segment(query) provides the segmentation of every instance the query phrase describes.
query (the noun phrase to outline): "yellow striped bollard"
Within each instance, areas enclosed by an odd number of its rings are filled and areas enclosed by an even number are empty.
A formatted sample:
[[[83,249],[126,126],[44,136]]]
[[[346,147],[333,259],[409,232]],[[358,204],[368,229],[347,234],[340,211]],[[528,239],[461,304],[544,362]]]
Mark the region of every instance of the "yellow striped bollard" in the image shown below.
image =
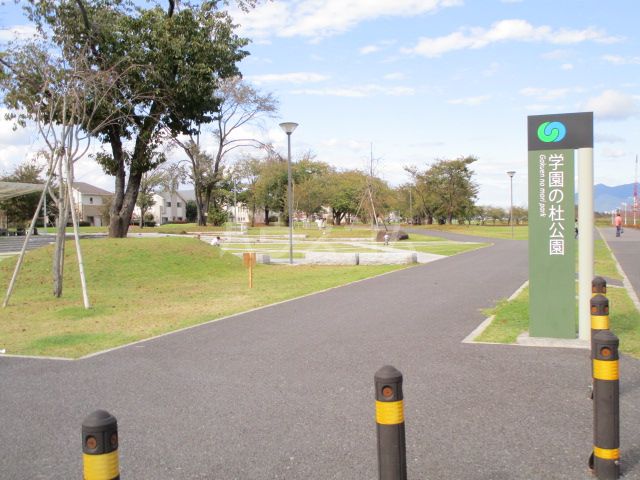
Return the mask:
[[[592,281],[592,296],[599,294],[606,296],[607,291],[607,287],[606,280],[600,276],[596,276]]]
[[[619,461],[620,457],[619,400],[619,356],[618,352],[619,342],[618,337],[608,330],[597,331],[594,337],[593,372],[594,403],[594,430],[593,465],[596,478],[600,480],[609,480],[618,479],[620,474]]]
[[[83,456],[83,480],[119,480],[118,434],[116,418],[104,410],[97,410],[86,417],[82,424]]]
[[[593,360],[594,344],[593,337],[599,331],[608,330],[610,325],[609,318],[609,302],[607,298],[601,294],[595,294],[590,301],[591,325],[591,336],[592,358]]]
[[[379,480],[406,480],[407,476],[406,469],[406,448],[402,384],[403,378],[401,372],[391,366],[384,366],[375,373],[375,384],[377,436]]]

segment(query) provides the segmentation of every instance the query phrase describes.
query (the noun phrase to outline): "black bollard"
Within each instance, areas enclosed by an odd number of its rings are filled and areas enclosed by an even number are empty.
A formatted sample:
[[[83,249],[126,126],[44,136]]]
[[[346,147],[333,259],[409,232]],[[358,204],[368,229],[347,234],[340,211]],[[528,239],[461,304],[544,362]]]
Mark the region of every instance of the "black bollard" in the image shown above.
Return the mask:
[[[376,409],[377,437],[379,480],[406,480],[407,476],[406,467],[406,448],[402,384],[403,378],[401,372],[391,366],[384,366],[375,373]]]
[[[118,434],[116,418],[104,410],[97,410],[86,417],[82,424],[83,458],[83,480],[119,480]]]
[[[596,294],[606,295],[607,291],[607,284],[605,279],[599,276],[596,276],[592,281],[592,293],[595,297]]]
[[[607,298],[601,294],[595,294],[590,301],[591,325],[591,336],[592,358],[593,360],[594,344],[593,337],[599,331],[604,330],[608,330],[610,325],[609,318],[609,302]]]
[[[594,472],[598,480],[609,480],[618,479],[620,474],[619,461],[620,457],[619,408],[619,356],[618,352],[619,342],[618,338],[608,330],[597,331],[594,337],[593,372],[594,406],[594,437],[593,460]]]

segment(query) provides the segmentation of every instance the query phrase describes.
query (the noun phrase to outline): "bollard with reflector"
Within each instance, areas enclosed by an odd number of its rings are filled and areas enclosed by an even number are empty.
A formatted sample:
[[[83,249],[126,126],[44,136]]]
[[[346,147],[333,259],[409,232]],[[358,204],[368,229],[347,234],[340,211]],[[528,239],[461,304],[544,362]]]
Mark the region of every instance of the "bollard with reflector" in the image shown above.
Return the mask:
[[[591,322],[592,356],[593,354],[593,346],[594,344],[593,339],[597,331],[608,330],[610,325],[609,318],[609,300],[604,296],[600,294],[597,294],[591,298],[590,303]]]
[[[605,279],[599,276],[596,276],[592,281],[592,295],[594,296],[598,294],[605,295],[606,295],[607,291],[607,284]]]
[[[619,423],[619,357],[618,352],[619,340],[610,330],[603,330],[595,333],[594,338],[593,367],[594,444],[591,462],[597,479],[602,480],[610,480],[619,478],[620,472],[619,461],[620,457],[619,448],[620,444]]]
[[[407,476],[406,469],[406,450],[402,384],[403,378],[401,372],[391,366],[384,366],[375,373],[375,384],[377,436],[379,480],[406,480]]]
[[[82,424],[83,458],[83,480],[119,480],[118,434],[116,418],[104,410],[97,410],[86,417]]]

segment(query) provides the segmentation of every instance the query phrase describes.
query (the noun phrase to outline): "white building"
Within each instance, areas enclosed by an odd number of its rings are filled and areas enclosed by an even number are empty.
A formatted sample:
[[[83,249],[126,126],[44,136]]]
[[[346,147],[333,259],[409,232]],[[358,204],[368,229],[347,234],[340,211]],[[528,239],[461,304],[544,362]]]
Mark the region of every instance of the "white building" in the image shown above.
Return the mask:
[[[163,192],[158,192],[153,194],[154,205],[147,211],[153,215],[154,219],[157,224],[164,224],[172,222],[181,222],[186,221],[186,204],[188,200],[179,192],[172,192],[167,191]],[[138,217],[141,211],[136,207]]]
[[[79,221],[89,222],[91,226],[102,226],[107,223],[103,220],[103,211],[108,200],[113,197],[113,193],[83,182],[73,182],[72,194]]]

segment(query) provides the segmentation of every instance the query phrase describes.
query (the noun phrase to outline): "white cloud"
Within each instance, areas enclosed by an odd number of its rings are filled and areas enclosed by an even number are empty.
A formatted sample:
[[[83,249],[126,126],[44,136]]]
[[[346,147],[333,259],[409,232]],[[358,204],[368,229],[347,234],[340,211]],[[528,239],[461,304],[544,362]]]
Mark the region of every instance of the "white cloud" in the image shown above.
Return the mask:
[[[386,80],[395,81],[404,80],[407,78],[406,74],[405,74],[401,72],[393,72],[382,76]]]
[[[7,42],[17,40],[23,40],[28,38],[33,37],[38,33],[35,27],[31,25],[16,25],[5,29],[0,29],[0,42]]]
[[[569,63],[565,63],[561,65],[561,69],[566,71],[573,70],[574,66],[573,64]]]
[[[251,76],[247,76],[248,80],[258,85],[268,83],[290,83],[297,84],[322,82],[329,79],[329,76],[317,73],[309,72],[290,72],[292,73],[274,74],[268,74]]]
[[[624,143],[625,139],[617,135],[611,134],[607,134],[595,132],[595,142],[602,143]]]
[[[481,96],[467,97],[448,100],[447,103],[455,105],[477,106],[487,101],[492,97],[489,95],[483,95]]]
[[[574,44],[589,41],[593,41],[601,43],[611,43],[620,40],[614,37],[608,36],[602,31],[592,28],[581,30],[559,29],[554,30],[548,26],[536,27],[524,20],[518,19],[509,19],[496,22],[488,29],[480,27],[466,28],[445,36],[430,38],[421,38],[413,48],[403,50],[404,53],[412,53],[428,57],[437,57],[452,51],[466,49],[480,49],[494,43],[510,41],[527,42],[539,42],[555,44]]]
[[[556,104],[552,105],[546,104],[530,104],[525,106],[525,110],[532,112],[545,112],[547,113],[567,110],[566,106]]]
[[[364,55],[374,53],[380,50],[380,47],[376,45],[369,45],[359,49],[359,52]]]
[[[583,106],[584,111],[593,111],[594,115],[597,119],[620,120],[634,116],[639,112],[638,101],[631,95],[613,90],[605,90],[599,96],[588,99]]]
[[[296,2],[286,2],[280,1],[266,2],[245,14],[236,9],[233,19],[240,24],[242,34],[254,38],[268,37],[274,35],[285,37],[299,36],[313,38],[325,37],[345,32],[362,22],[385,16],[411,17],[422,14],[435,12],[442,8],[462,5],[463,0],[396,0],[392,2],[381,0],[303,0]]]
[[[625,57],[618,55],[603,55],[602,59],[612,64],[617,65],[636,65],[640,64],[640,57]]]
[[[305,89],[295,90],[290,93],[300,95],[334,96],[343,97],[360,98],[369,97],[375,95],[402,96],[410,96],[415,94],[415,88],[401,86],[395,87],[387,87],[375,84],[369,84],[365,85],[348,87],[333,87],[318,89]]]
[[[492,62],[484,71],[483,69],[482,75],[486,77],[493,77],[499,71],[501,66],[500,63],[496,62]]]
[[[541,58],[548,60],[564,60],[572,58],[573,55],[571,51],[564,49],[557,49],[545,53],[541,55]]]
[[[625,151],[620,149],[616,149],[606,148],[606,147],[602,149],[602,156],[606,158],[621,158],[626,156],[629,154]]]
[[[544,101],[550,101],[555,100],[566,97],[570,93],[575,90],[568,88],[562,88],[550,89],[531,87],[522,88],[519,93],[524,96],[533,97],[539,100]]]

